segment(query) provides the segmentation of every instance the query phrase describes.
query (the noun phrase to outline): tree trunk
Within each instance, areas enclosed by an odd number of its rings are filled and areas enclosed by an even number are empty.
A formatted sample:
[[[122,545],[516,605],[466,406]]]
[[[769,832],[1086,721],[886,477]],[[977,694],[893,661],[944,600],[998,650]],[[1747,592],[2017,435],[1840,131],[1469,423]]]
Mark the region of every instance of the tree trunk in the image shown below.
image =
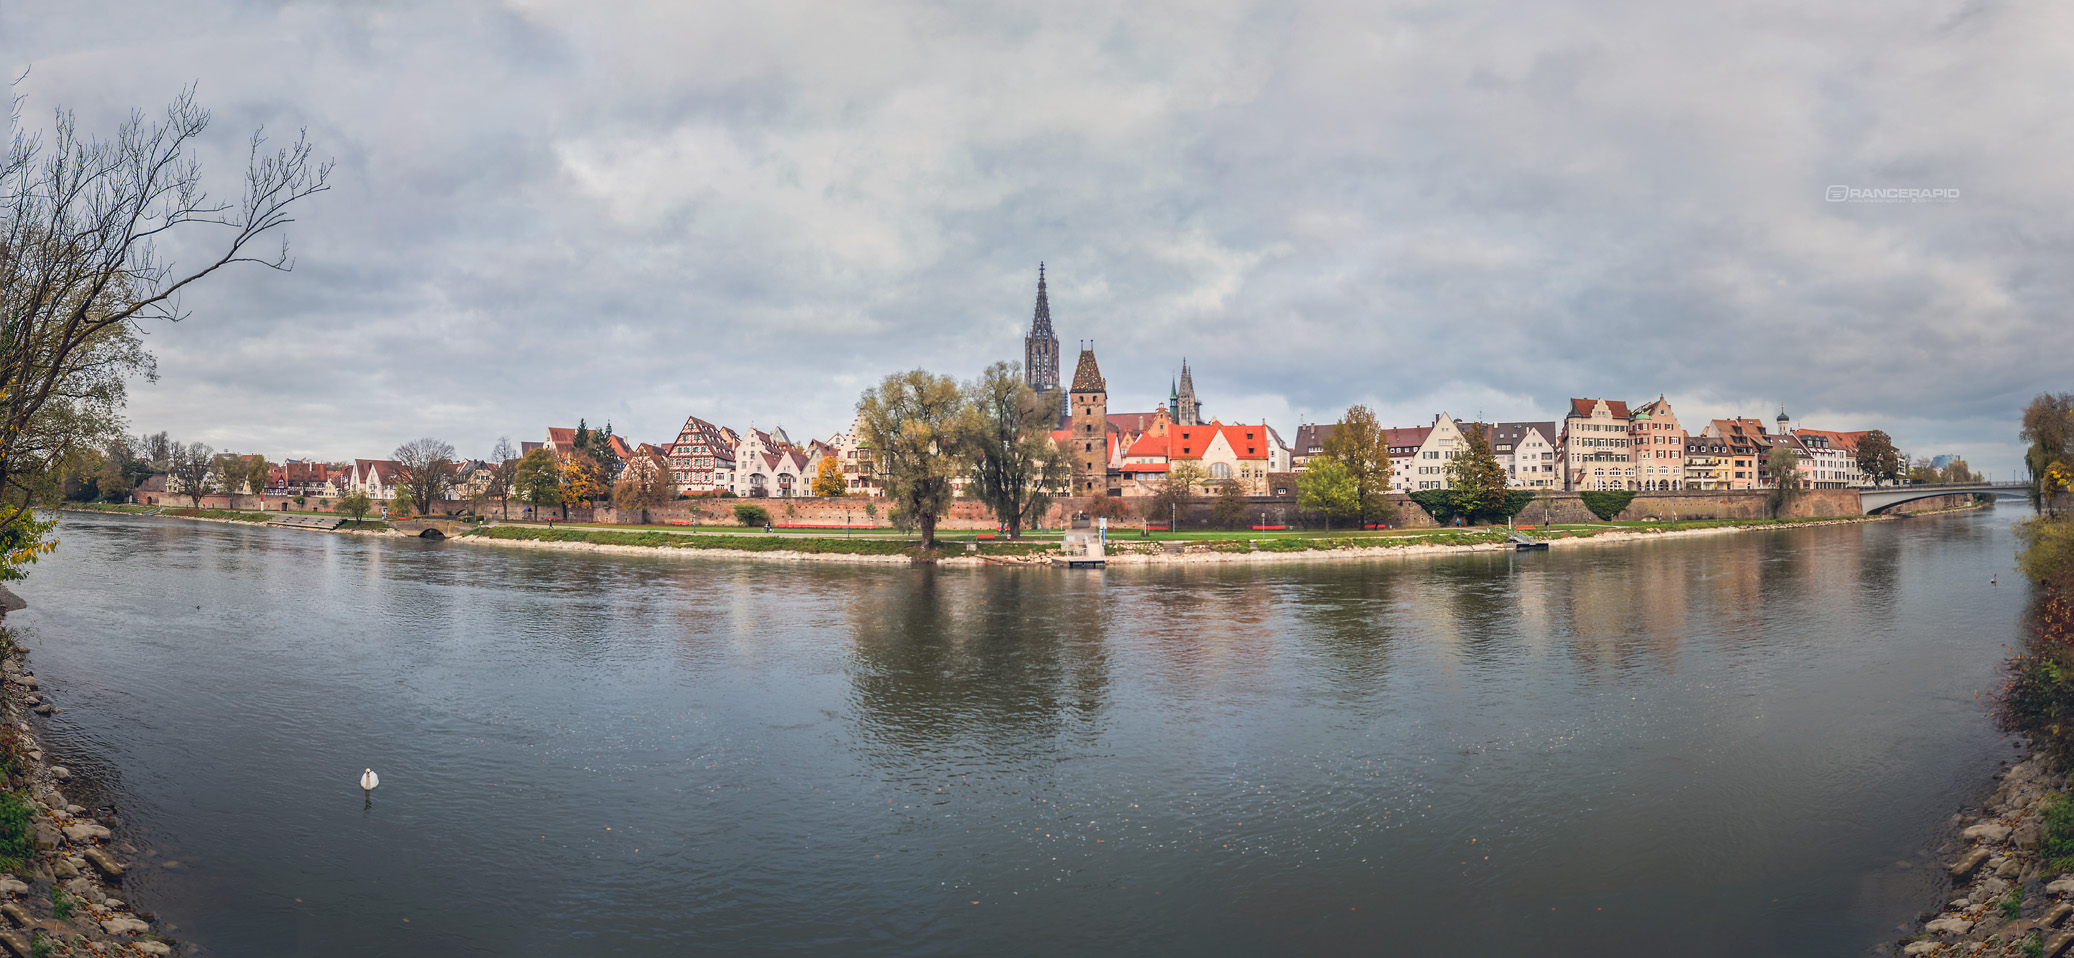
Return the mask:
[[[936,519],[933,515],[925,514],[920,518],[920,522],[923,536],[922,549],[927,550],[933,548],[934,542],[934,532],[936,524]]]

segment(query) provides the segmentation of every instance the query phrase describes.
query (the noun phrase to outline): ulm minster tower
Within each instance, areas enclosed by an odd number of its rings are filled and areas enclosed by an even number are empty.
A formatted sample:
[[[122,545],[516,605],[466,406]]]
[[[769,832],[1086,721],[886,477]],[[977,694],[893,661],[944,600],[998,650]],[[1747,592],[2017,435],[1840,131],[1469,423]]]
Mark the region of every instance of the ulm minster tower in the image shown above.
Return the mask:
[[[1041,262],[1032,328],[1025,338],[1024,370],[1027,384],[1041,394],[1060,388],[1060,345],[1053,328],[1049,311],[1044,270]]]
[[[1189,363],[1184,358],[1178,378],[1171,384],[1168,401],[1151,413],[1110,413],[1106,382],[1097,363],[1091,340],[1082,340],[1071,383],[1062,382],[1061,347],[1050,314],[1045,266],[1040,264],[1033,320],[1024,342],[1024,382],[1040,394],[1059,391],[1060,417],[1054,436],[1069,454],[1073,464],[1071,489],[1074,495],[1118,494],[1125,467],[1125,454],[1136,440],[1151,435],[1163,449],[1168,426],[1191,427],[1213,425],[1203,418]]]

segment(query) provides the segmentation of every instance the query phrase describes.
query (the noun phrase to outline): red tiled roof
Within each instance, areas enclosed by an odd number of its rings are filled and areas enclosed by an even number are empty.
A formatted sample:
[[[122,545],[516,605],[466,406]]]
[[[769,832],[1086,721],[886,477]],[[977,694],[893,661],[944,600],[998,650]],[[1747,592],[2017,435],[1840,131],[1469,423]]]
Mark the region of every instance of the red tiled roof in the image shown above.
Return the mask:
[[[1147,435],[1142,437],[1125,452],[1125,457],[1166,457],[1169,446],[1169,436]]]
[[[1176,426],[1169,429],[1169,459],[1201,459],[1205,451],[1220,432],[1237,459],[1268,459],[1268,447],[1265,426],[1258,424],[1238,424],[1226,425],[1214,422],[1208,425]]]
[[[1429,437],[1433,427],[1390,428],[1386,430],[1387,436],[1386,442],[1388,447],[1393,448],[1422,446]]]
[[[1576,418],[1589,418],[1592,414],[1594,406],[1602,400],[1573,398],[1570,400],[1572,407],[1572,416]],[[1621,419],[1630,419],[1631,415],[1625,401],[1603,400],[1614,418]]]

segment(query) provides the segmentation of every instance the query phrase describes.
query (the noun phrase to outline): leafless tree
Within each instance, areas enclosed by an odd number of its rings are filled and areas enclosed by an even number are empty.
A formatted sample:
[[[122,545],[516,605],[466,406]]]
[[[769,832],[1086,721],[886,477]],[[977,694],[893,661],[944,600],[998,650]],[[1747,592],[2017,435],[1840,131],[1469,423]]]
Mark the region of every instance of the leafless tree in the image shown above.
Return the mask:
[[[429,513],[434,502],[444,497],[453,487],[455,480],[454,448],[449,444],[427,436],[401,445],[391,454],[397,465],[399,485],[406,490],[410,499],[421,515]]]
[[[203,443],[197,442],[185,445],[171,442],[167,463],[169,482],[168,492],[176,492],[190,498],[194,506],[199,507],[201,498],[211,493],[210,474],[214,459],[214,449]]]
[[[161,431],[154,434],[139,437],[136,441],[136,449],[142,460],[153,469],[161,471],[168,469],[175,445],[167,432]]]
[[[499,499],[503,517],[508,518],[508,499],[512,490],[519,456],[508,437],[500,437],[492,451],[488,465],[491,476],[484,493],[489,497]]]
[[[80,134],[69,110],[56,113],[52,143],[22,128],[19,96],[9,106],[12,135],[0,160],[0,317],[5,317],[5,336],[0,338],[0,496],[17,500],[56,459],[82,437],[71,417],[49,415],[87,394],[89,423],[111,422],[112,417],[90,415],[122,401],[107,382],[149,365],[149,358],[134,341],[135,325],[146,319],[185,319],[179,297],[190,286],[234,263],[254,263],[284,272],[292,266],[285,238],[277,250],[259,251],[259,243],[289,224],[292,204],[326,189],[331,164],[317,162],[302,135],[287,149],[268,152],[262,132],[252,135],[241,198],[233,202],[212,199],[204,189],[196,148],[210,118],[189,87],[177,96],[158,120],[135,111],[110,140]],[[158,255],[157,242],[174,236],[186,250],[214,249],[197,263],[180,266]],[[213,248],[205,235],[212,227],[221,231]]]

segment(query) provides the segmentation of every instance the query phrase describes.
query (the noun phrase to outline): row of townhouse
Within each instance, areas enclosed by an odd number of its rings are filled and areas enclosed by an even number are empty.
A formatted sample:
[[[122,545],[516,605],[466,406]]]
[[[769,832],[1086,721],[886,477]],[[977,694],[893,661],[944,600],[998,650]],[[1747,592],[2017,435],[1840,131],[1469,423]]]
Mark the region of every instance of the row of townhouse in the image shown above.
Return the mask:
[[[1697,434],[1684,428],[1668,400],[1661,396],[1638,406],[1607,399],[1572,399],[1564,420],[1483,423],[1485,440],[1514,488],[1531,489],[1668,491],[1675,490],[1755,490],[1775,487],[1766,458],[1776,445],[1790,446],[1799,458],[1795,479],[1808,488],[1853,488],[1872,484],[1857,462],[1857,442],[1866,433],[1795,428],[1782,409],[1773,431],[1754,418],[1712,419]],[[1441,412],[1429,426],[1388,429],[1386,439],[1393,466],[1391,490],[1404,493],[1448,487],[1448,464],[1468,450],[1464,430],[1475,426]],[[1303,424],[1297,429],[1292,468],[1299,471],[1324,450],[1335,424]]]
[[[1867,433],[1796,428],[1783,408],[1769,431],[1760,420],[1744,417],[1710,420],[1695,433],[1682,425],[1663,396],[1631,410],[1625,402],[1603,399],[1573,399],[1558,442],[1565,487],[1574,490],[1755,490],[1775,488],[1781,478],[1770,475],[1770,450],[1783,445],[1796,453],[1797,465],[1790,479],[1807,488],[1855,488],[1873,484],[1857,461],[1857,442]]]
[[[826,441],[811,439],[804,444],[795,443],[781,427],[768,432],[751,427],[746,434],[690,415],[672,444],[662,447],[642,446],[643,450],[652,449],[668,471],[674,487],[687,495],[730,493],[737,496],[787,498],[809,496],[824,459],[836,460],[847,493],[876,495],[867,456],[860,456],[855,427]]]
[[[1474,426],[1441,412],[1429,426],[1386,429],[1386,441],[1392,464],[1391,491],[1404,493],[1448,487],[1447,466],[1469,450],[1464,428]],[[1508,485],[1517,488],[1555,487],[1560,484],[1559,460],[1555,444],[1556,428],[1553,422],[1520,422],[1483,423],[1485,441],[1508,476]],[[1307,424],[1298,428],[1296,466],[1299,470],[1324,449],[1325,443],[1336,429],[1335,424]]]

